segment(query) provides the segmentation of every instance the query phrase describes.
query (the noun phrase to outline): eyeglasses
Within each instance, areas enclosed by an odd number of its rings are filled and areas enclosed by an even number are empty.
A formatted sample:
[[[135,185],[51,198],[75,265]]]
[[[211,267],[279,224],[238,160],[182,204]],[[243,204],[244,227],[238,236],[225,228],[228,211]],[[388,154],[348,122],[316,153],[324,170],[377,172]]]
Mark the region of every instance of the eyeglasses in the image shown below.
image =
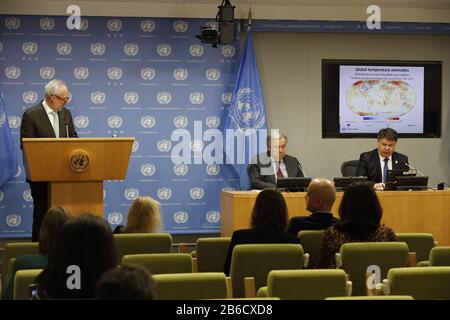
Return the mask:
[[[70,93],[67,97],[63,98],[62,98],[55,94],[53,94],[56,98],[57,96],[57,98],[65,103],[67,103],[71,100],[71,96]]]

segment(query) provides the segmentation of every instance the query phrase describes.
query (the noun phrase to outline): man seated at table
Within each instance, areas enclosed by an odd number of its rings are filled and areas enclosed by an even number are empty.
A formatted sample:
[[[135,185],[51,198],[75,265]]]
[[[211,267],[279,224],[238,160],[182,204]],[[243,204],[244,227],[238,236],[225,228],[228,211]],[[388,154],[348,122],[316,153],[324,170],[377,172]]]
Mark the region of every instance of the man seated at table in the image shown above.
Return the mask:
[[[289,222],[288,233],[290,233],[297,236],[300,230],[322,230],[330,227],[340,220],[334,217],[331,211],[336,198],[336,190],[334,184],[329,180],[322,178],[312,179],[309,185],[305,198],[306,202],[306,209],[312,214],[308,216],[302,216],[292,217]]]
[[[276,188],[277,179],[291,177],[302,177],[304,176],[301,165],[297,158],[286,154],[286,151],[288,139],[286,135],[282,134],[267,135],[267,153],[263,153],[258,155],[247,168],[248,173],[251,183],[252,189]]]

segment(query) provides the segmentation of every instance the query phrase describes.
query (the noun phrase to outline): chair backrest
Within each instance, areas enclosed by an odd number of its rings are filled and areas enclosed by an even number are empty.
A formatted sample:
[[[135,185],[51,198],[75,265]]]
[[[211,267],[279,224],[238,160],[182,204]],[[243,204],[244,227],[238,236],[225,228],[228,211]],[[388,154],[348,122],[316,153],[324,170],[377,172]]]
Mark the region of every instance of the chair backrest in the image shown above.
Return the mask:
[[[166,300],[184,300],[207,299],[222,299],[227,298],[227,288],[226,277],[224,273],[204,273],[191,273],[169,274],[161,274],[152,276],[154,283],[156,295],[157,299]]]
[[[2,271],[2,279],[7,279],[12,263],[10,263],[10,259],[25,255],[34,255],[39,254],[39,244],[36,242],[25,242],[21,243],[9,243],[5,244],[3,255],[2,264],[3,264]]]
[[[160,253],[170,253],[172,244],[172,238],[170,234],[166,233],[131,233],[127,234],[126,233],[122,234],[114,234],[114,238],[116,249],[118,261],[120,261],[124,255],[137,254]]]
[[[429,259],[430,265],[431,266],[450,266],[450,249],[449,245],[444,247],[435,247],[431,250]]]
[[[390,294],[395,295],[410,295],[414,297],[414,299],[450,299],[450,267],[430,267],[426,268],[420,267],[415,267],[413,268],[394,268],[389,271],[387,278],[389,282]]]
[[[233,250],[231,263],[230,276],[232,280],[233,292],[233,298],[244,297],[244,277],[255,277],[255,287],[256,291],[261,287],[266,285],[268,273],[272,270],[301,269],[303,265],[304,253],[302,246],[298,244],[245,244],[241,245],[236,245]]]
[[[378,266],[380,269],[380,280],[385,278],[389,269],[397,267],[406,267],[408,252],[408,246],[403,242],[364,242],[356,243],[346,243],[341,246],[340,251],[342,266],[341,268],[350,276],[350,280],[353,284],[353,295],[366,295],[366,278],[367,268],[370,266]]]
[[[230,237],[215,237],[213,238],[201,238],[197,239],[196,247],[197,263],[198,272],[222,272],[224,268],[224,264],[227,256],[228,249],[231,239]]]
[[[347,295],[347,283],[345,271],[337,269],[317,269],[315,270],[276,270],[269,273],[267,281],[267,291],[269,297],[278,297],[283,300],[321,300],[331,296],[343,296]]]
[[[396,233],[397,237],[399,241],[407,243],[410,252],[416,252],[417,260],[418,262],[425,261],[429,259],[430,251],[435,245],[433,235],[429,233]]]
[[[309,258],[308,269],[314,269],[318,261],[320,253],[320,246],[324,231],[325,230],[303,230],[298,233],[299,239],[305,253],[309,253]]]
[[[14,279],[14,283],[13,300],[28,300],[31,298],[29,290],[30,285],[35,283],[35,280],[42,271],[42,269],[31,269],[27,270],[21,270],[17,271]]]
[[[148,270],[152,274],[184,273],[192,272],[192,258],[190,254],[186,253],[162,253],[160,254],[145,254],[127,255],[123,256],[122,261],[122,265],[133,265],[140,266]]]
[[[341,173],[343,177],[349,177],[356,176],[356,173],[359,162],[359,160],[349,160],[351,161],[346,161],[342,163],[341,168]]]

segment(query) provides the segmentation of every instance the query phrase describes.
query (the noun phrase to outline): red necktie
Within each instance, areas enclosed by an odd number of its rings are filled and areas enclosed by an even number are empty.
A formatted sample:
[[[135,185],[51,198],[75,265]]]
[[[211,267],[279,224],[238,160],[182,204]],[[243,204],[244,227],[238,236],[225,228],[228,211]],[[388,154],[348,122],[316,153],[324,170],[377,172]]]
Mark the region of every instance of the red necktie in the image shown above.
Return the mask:
[[[280,178],[284,178],[284,176],[281,170],[280,164],[280,162],[278,166],[277,177]]]

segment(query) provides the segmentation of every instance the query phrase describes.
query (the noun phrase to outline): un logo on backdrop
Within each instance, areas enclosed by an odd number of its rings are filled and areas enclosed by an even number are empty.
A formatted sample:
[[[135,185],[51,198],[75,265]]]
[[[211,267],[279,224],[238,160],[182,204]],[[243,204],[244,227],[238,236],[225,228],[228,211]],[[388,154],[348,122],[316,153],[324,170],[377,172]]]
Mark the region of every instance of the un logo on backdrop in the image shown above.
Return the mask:
[[[215,223],[219,222],[220,218],[220,214],[219,211],[217,211],[211,210],[213,211],[208,211],[206,214],[206,220],[210,223]]]
[[[31,193],[31,191],[29,188],[27,191],[26,189],[23,193],[23,199],[27,202],[32,202],[33,200]]]
[[[28,104],[35,103],[37,102],[38,96],[37,92],[33,91],[25,91],[22,96],[23,101]]]
[[[177,80],[179,81],[186,80],[188,76],[188,70],[184,68],[175,68],[173,72],[173,77]]]
[[[187,31],[188,29],[188,23],[186,21],[182,20],[178,20],[173,23],[173,29],[178,33],[183,33]]]
[[[152,164],[148,163],[146,164],[141,165],[141,172],[143,176],[153,176],[155,174],[156,170],[156,166]]]
[[[124,53],[128,56],[134,56],[138,54],[139,50],[139,46],[137,44],[131,43],[129,43],[124,45]]]
[[[45,17],[40,19],[40,28],[43,30],[52,30],[55,26],[55,20],[52,18],[49,17]]]
[[[136,188],[128,188],[124,190],[124,195],[126,199],[131,201],[134,200],[139,197],[139,190]]]
[[[168,44],[159,44],[157,47],[157,51],[158,55],[165,57],[170,55],[172,50],[171,46]]]
[[[10,30],[16,30],[20,27],[21,23],[20,19],[16,17],[9,17],[5,19],[5,27]]]
[[[106,98],[106,96],[104,92],[98,91],[96,91],[91,93],[91,102],[95,104],[103,104]]]
[[[108,78],[112,80],[117,80],[121,79],[123,72],[122,73],[122,68],[118,67],[110,67],[112,68],[108,68],[107,73]]]
[[[173,124],[174,124],[176,128],[185,128],[188,124],[188,118],[185,116],[175,116],[173,120]]]
[[[204,51],[203,45],[195,44],[190,46],[189,51],[191,55],[191,56],[195,57],[199,57],[203,55]]]
[[[218,128],[220,124],[220,118],[216,116],[208,116],[205,121],[208,127],[211,128]]]
[[[89,69],[86,67],[76,67],[78,68],[74,68],[74,72],[73,73],[75,78],[79,80],[84,80],[88,78],[89,74]]]
[[[223,46],[221,52],[222,50],[222,55],[227,58],[230,58],[234,56],[236,52],[236,50],[234,46],[230,45],[225,45],[227,46]]]
[[[63,55],[67,55],[71,53],[72,49],[72,47],[70,43],[67,42],[57,43],[57,50],[58,54]]]
[[[121,223],[122,223],[123,219],[123,215],[121,213],[117,212],[113,212],[108,214],[108,222],[113,225],[117,225]]]
[[[155,77],[156,73],[155,69],[151,68],[142,68],[140,72],[141,78],[144,80],[151,80]]]
[[[219,174],[220,170],[220,169],[219,165],[215,164],[208,164],[206,167],[206,171],[208,175],[215,176]]]
[[[199,200],[203,198],[204,194],[204,189],[200,187],[193,187],[192,189],[191,187],[189,194],[190,192],[190,197],[194,200]]]
[[[143,32],[152,32],[155,28],[155,22],[153,20],[145,19],[147,20],[142,20],[140,23],[140,27]]]
[[[15,129],[19,128],[21,123],[21,118],[17,116],[12,115],[8,117],[8,121],[10,128]]]
[[[10,227],[17,227],[21,224],[21,220],[22,220],[20,215],[16,214],[11,214],[6,217],[6,224]]]
[[[141,117],[141,125],[142,127],[147,129],[152,128],[155,126],[156,122],[156,118],[152,116],[145,116]]]
[[[45,66],[45,67],[40,68],[40,75],[42,79],[46,79],[47,80],[52,79],[55,75],[55,69],[53,67],[49,66]]]
[[[183,211],[178,211],[174,213],[173,216],[174,221],[178,224],[185,224],[188,220],[189,217],[187,212]]]
[[[197,139],[190,142],[190,147],[193,152],[198,153],[202,151],[203,147],[204,146],[202,141]]]
[[[189,98],[191,103],[195,105],[198,105],[203,103],[204,99],[204,94],[200,92],[192,92]]]
[[[89,118],[86,116],[79,115],[81,116],[76,116],[74,119],[74,123],[77,128],[82,129],[86,129],[89,124]]]
[[[230,92],[226,92],[222,94],[222,102],[225,104],[230,104],[232,99],[232,93]]]
[[[122,27],[122,21],[119,19],[113,18],[115,19],[109,19],[107,22],[107,26],[110,31],[115,32],[120,31]]]
[[[176,164],[175,166],[174,164],[173,170],[174,174],[176,174],[178,176],[185,176],[188,172],[188,166],[185,164]]]
[[[106,49],[105,45],[102,43],[93,43],[92,45],[91,43],[90,49],[92,54],[98,56],[103,55],[105,53]]]
[[[157,195],[160,200],[167,200],[171,198],[172,194],[172,190],[169,188],[163,187],[165,188],[159,188],[157,191]]]
[[[157,143],[157,147],[160,152],[166,152],[170,151],[171,147],[171,141],[164,139],[163,140],[159,140]]]
[[[36,53],[38,49],[38,47],[37,43],[29,41],[28,42],[24,42],[22,45],[22,50],[25,54],[30,55],[32,55]]]
[[[82,18],[80,22],[80,27],[81,31],[85,31],[87,30],[89,26],[89,23],[88,19]]]
[[[172,98],[172,97],[171,93],[167,92],[159,92],[157,95],[157,99],[160,104],[169,104],[171,102]]]
[[[21,73],[21,69],[18,67],[13,66],[9,66],[5,68],[5,74],[7,78],[12,79],[16,79],[20,77]]]
[[[206,70],[205,75],[206,73],[206,78],[211,81],[215,81],[219,79],[220,77],[220,70],[215,68],[210,68]]]
[[[140,145],[139,144],[138,140],[135,140],[133,143],[132,149],[132,153],[136,152],[139,148]]]
[[[122,125],[123,121],[121,116],[114,115],[109,117],[108,116],[107,122],[109,127],[112,128],[120,128]]]
[[[133,91],[129,91],[124,94],[124,101],[128,104],[136,104],[139,100],[139,95],[138,93]]]
[[[230,115],[233,119],[239,128],[247,128],[255,130],[263,127],[265,123],[265,116],[263,112],[260,111],[263,110],[261,105],[261,101],[255,95],[251,88],[242,88],[238,90],[235,99],[236,100],[232,103],[236,106],[230,108]]]

